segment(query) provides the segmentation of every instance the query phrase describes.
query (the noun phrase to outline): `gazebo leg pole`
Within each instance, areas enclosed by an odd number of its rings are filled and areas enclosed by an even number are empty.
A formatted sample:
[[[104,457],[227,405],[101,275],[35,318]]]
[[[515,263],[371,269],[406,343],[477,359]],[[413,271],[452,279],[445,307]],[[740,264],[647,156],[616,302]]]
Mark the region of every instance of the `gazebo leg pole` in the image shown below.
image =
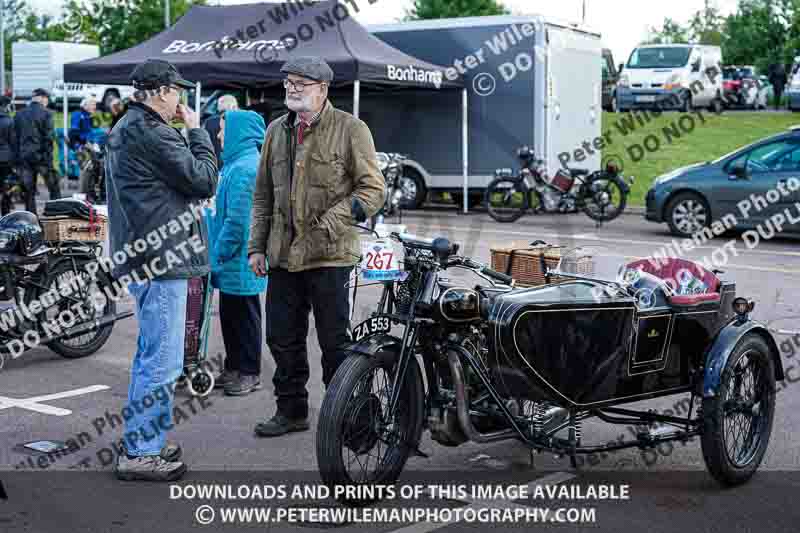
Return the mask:
[[[468,174],[468,143],[469,139],[468,130],[468,92],[465,87],[462,92],[462,161],[463,183],[463,210],[464,214],[468,214],[468,191],[469,187]]]
[[[69,185],[69,154],[67,150],[68,140],[68,94],[66,81],[63,81],[62,99],[63,117],[62,155],[62,157],[64,164],[64,174],[62,178],[66,181],[62,182]]]
[[[195,111],[199,120],[200,119],[201,105],[201,82],[197,81],[196,84],[195,107]]]
[[[354,83],[354,97],[353,114],[355,118],[359,118],[360,104],[360,81],[356,80]]]

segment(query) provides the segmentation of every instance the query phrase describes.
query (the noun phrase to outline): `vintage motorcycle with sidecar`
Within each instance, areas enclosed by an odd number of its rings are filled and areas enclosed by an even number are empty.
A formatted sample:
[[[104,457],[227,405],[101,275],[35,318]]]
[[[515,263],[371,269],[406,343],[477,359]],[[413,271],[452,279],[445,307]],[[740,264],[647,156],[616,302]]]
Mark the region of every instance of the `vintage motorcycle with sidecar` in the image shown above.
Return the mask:
[[[93,268],[88,265],[97,261],[101,251],[101,243],[96,241],[46,241],[38,216],[28,211],[16,211],[0,218],[0,363],[37,346],[46,346],[65,358],[82,358],[97,352],[109,340],[115,321],[132,316],[132,312],[117,313],[113,280],[102,268]]]
[[[395,232],[389,237],[364,241],[361,268],[384,285],[376,312],[354,328],[348,355],[328,386],[319,417],[316,440],[319,473],[326,485],[394,484],[411,455],[427,457],[418,447],[423,429],[430,432],[432,440],[446,446],[516,439],[535,451],[570,457],[574,467],[576,455],[614,451],[629,447],[647,448],[700,435],[703,458],[711,475],[723,485],[744,484],[759,467],[769,443],[775,407],[775,382],[785,379],[778,349],[770,331],[749,317],[755,303],[736,295],[736,283],[689,260],[676,258],[629,260],[586,247],[562,253],[555,267],[547,267],[544,284],[527,288],[517,287],[514,278],[458,254],[459,246],[442,237],[431,240]],[[611,443],[588,442],[581,425],[589,419],[638,427],[637,437]],[[631,409],[626,404],[678,394],[690,395],[690,408],[685,417]],[[482,285],[444,277],[460,273],[482,277]],[[368,501],[341,499],[346,504],[362,504]]]

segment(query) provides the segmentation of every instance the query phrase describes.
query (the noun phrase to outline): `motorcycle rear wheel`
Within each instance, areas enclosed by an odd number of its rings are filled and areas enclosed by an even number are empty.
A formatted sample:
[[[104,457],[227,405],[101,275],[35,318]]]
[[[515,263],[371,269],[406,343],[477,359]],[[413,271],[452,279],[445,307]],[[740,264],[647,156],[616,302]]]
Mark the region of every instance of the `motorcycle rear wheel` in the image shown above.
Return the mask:
[[[519,219],[529,208],[530,199],[528,194],[527,187],[521,179],[504,177],[493,180],[486,189],[485,202],[488,213],[494,220],[503,223],[510,223]]]
[[[600,222],[607,222],[616,219],[624,212],[627,202],[626,185],[617,177],[600,177],[593,180],[585,185],[587,192],[583,200],[582,210],[590,219]],[[596,185],[601,188],[595,190]]]
[[[386,416],[396,369],[382,367],[381,358],[355,354],[347,358],[338,369],[328,388],[320,410],[316,439],[316,448],[319,471],[323,481],[333,492],[336,485],[383,485],[395,483],[410,454],[418,445],[422,430],[424,411],[424,389],[419,368],[414,358],[410,358],[394,421],[387,425]],[[377,497],[353,498],[341,494],[338,501],[351,505],[365,505],[380,499]],[[374,458],[374,468],[369,472],[370,460]],[[360,471],[351,473],[354,463]],[[377,448],[377,456],[370,455]],[[386,451],[381,454],[382,446]]]

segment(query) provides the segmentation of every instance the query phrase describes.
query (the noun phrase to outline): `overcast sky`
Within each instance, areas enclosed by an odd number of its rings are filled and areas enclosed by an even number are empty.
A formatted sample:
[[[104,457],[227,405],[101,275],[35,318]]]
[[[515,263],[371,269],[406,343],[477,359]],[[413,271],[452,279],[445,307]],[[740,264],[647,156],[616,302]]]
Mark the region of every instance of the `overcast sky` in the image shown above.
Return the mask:
[[[693,13],[703,7],[703,0],[586,0],[586,22],[602,35],[603,44],[612,50],[617,63],[625,61],[632,50],[645,36],[649,26],[660,26],[666,16],[686,23]],[[501,0],[516,14],[537,14],[572,21],[580,21],[582,10],[583,0]],[[350,0],[359,6],[360,12],[354,15],[362,24],[370,24],[394,22],[404,15],[404,10],[412,5],[412,0]],[[62,0],[29,0],[29,4],[45,13],[58,14]],[[732,13],[736,8],[738,0],[713,0],[724,14]],[[253,0],[207,0],[210,5],[224,5],[248,3],[257,3]],[[370,1],[376,2],[370,6]]]

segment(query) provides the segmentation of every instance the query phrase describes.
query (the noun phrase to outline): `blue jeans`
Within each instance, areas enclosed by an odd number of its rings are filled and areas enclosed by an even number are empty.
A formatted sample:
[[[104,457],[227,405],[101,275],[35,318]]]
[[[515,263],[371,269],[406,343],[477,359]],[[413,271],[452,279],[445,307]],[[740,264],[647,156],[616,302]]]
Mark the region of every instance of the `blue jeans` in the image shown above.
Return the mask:
[[[132,366],[127,408],[122,411],[125,421],[125,442],[129,456],[158,455],[166,442],[166,431],[173,428],[172,413],[175,380],[181,375],[183,366],[188,279],[131,283],[128,288],[136,301],[136,314],[139,325],[137,349]]]

